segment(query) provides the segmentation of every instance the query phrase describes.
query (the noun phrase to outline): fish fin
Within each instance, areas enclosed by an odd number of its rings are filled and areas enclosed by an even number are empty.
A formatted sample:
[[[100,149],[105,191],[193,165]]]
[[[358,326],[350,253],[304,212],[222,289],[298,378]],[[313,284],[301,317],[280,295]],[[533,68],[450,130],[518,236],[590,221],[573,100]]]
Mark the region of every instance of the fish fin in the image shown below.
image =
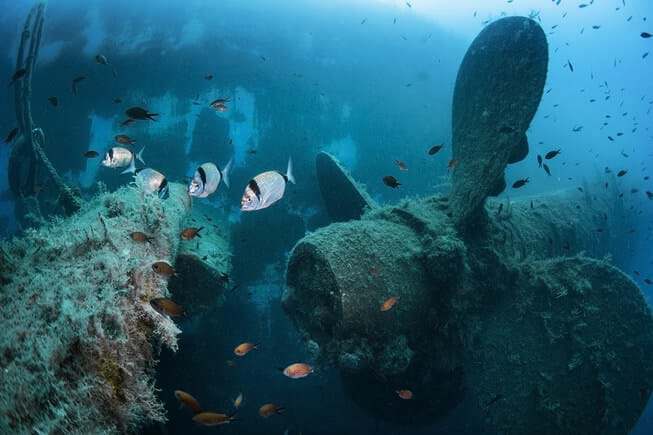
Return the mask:
[[[293,158],[289,157],[287,169],[285,176],[286,176],[287,180],[294,184],[296,184],[296,182],[294,176],[292,172],[292,159]]]
[[[229,174],[233,166],[233,157],[232,157],[225,166],[223,170],[222,171],[222,180],[228,189],[230,186]]]
[[[128,168],[121,172],[121,174],[130,173],[136,174],[135,158],[132,158],[130,164]]]
[[[278,407],[275,411],[276,414],[283,414],[281,413],[285,412],[286,408],[284,407]]]
[[[146,118],[151,120],[155,122],[158,121],[152,117],[155,116],[159,116],[159,114],[157,113],[147,113],[146,116]]]
[[[145,148],[145,146],[143,146],[143,148],[136,154],[135,158],[139,160],[140,161],[145,165],[145,163],[142,157],[142,154]]]

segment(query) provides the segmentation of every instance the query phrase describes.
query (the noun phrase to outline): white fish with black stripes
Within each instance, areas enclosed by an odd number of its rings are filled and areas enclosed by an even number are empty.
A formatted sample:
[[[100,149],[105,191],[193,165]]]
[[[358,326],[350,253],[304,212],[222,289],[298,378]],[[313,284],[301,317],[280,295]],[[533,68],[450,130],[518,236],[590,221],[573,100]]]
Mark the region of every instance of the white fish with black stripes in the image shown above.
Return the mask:
[[[241,199],[241,211],[252,211],[264,209],[272,205],[283,197],[288,180],[295,185],[295,180],[292,171],[292,159],[289,157],[287,170],[285,174],[275,171],[267,171],[256,176],[249,182]]]
[[[167,179],[163,174],[151,168],[144,168],[136,171],[135,178],[136,185],[140,187],[145,193],[157,193],[160,199],[167,199],[169,195],[169,188]]]
[[[233,157],[224,167],[223,171],[216,165],[210,162],[204,163],[198,167],[189,185],[188,191],[189,195],[201,198],[205,198],[216,191],[221,181],[229,188],[229,173],[233,165]]]
[[[138,160],[145,165],[142,155],[145,148],[144,146],[137,154],[128,149],[120,147],[111,147],[105,154],[102,164],[103,166],[111,168],[121,168],[128,167],[122,173],[136,173],[136,160]]]

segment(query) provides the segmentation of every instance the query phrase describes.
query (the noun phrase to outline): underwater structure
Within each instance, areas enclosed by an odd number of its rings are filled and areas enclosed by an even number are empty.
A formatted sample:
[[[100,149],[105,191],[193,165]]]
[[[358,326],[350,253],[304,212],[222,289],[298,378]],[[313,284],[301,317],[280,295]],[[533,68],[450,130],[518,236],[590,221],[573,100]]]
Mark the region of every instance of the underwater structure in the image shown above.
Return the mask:
[[[544,32],[534,20],[511,16],[488,25],[470,45],[458,73],[453,104],[453,158],[459,162],[453,171],[451,195],[407,199],[393,206],[377,207],[333,158],[323,152],[316,161],[324,202],[335,223],[304,236],[295,246],[289,258],[283,304],[319,360],[338,366],[349,397],[376,417],[411,424],[431,421],[446,415],[466,398],[476,404],[488,430],[504,433],[629,433],[643,410],[653,389],[653,318],[637,284],[610,262],[609,253],[618,250],[623,212],[617,190],[586,184],[582,192],[575,190],[505,202],[490,198],[505,189],[504,172],[506,165],[523,159],[528,153],[527,130],[541,98],[546,76],[548,49]],[[409,404],[387,401],[394,391],[407,388],[415,394]]]
[[[15,142],[11,152],[8,168],[9,187],[16,201],[16,217],[25,227],[38,226],[44,222],[44,215],[50,212],[61,212],[68,216],[81,208],[79,192],[67,185],[50,162],[44,151],[45,134],[34,122],[31,111],[31,97],[32,93],[31,82],[34,66],[36,64],[43,31],[46,5],[38,2],[31,10],[25,22],[19,44],[15,71],[24,71],[24,75],[14,84],[14,103],[18,129]],[[55,198],[46,205],[44,201],[39,200],[39,195],[44,187],[49,187],[46,193]]]
[[[185,185],[169,183],[169,199],[163,200],[133,183],[110,193],[98,182],[98,194],[84,200],[59,177],[43,151],[44,132],[34,126],[30,110],[30,80],[42,33],[45,5],[39,4],[29,13],[20,42],[17,69],[26,68],[26,73],[16,84],[16,112],[20,134],[9,160],[9,181],[18,203],[17,217],[25,224],[21,236],[0,243],[0,321],[3,330],[0,341],[0,434],[62,433],[135,433],[147,423],[166,421],[166,413],[155,387],[155,370],[162,347],[177,350],[181,331],[174,322],[178,317],[191,316],[219,301],[230,267],[229,239],[222,221],[213,218],[213,209],[198,204],[194,206]],[[45,220],[44,202],[35,187],[44,169],[58,194],[58,205],[46,211],[64,215]],[[203,233],[203,243],[180,238],[181,230],[189,226],[210,228]],[[153,302],[159,298],[171,298],[183,308],[184,313],[162,310]],[[162,262],[172,266],[172,271],[155,267]]]
[[[114,193],[102,192],[93,199],[83,203],[80,211],[70,217],[28,231],[22,236],[0,246],[1,319],[4,331],[0,343],[0,388],[4,393],[0,401],[0,433],[117,433],[134,432],[146,422],[165,421],[165,410],[156,395],[154,370],[161,347],[177,350],[180,331],[170,314],[156,310],[151,301],[157,298],[171,298],[182,305],[187,317],[218,301],[224,286],[218,277],[229,269],[228,240],[218,231],[207,232],[208,243],[180,240],[180,233],[188,219],[192,202],[184,186],[171,182],[169,199],[163,202],[155,195],[145,194],[136,186],[126,186]],[[175,266],[176,276],[169,277],[156,272],[152,265],[161,260]],[[209,226],[205,213],[193,212],[195,222]],[[147,240],[137,241],[130,236],[134,231],[149,235]]]

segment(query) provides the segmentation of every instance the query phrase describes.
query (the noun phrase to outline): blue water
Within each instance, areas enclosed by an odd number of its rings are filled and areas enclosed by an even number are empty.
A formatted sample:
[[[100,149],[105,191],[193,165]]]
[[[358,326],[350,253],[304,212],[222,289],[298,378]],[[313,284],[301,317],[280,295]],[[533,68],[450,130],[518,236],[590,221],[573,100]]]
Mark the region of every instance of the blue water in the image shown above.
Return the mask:
[[[641,32],[653,33],[653,3],[647,0],[521,0],[507,1],[389,0],[205,1],[64,0],[48,3],[43,41],[33,79],[32,116],[47,135],[46,153],[59,173],[87,197],[97,192],[97,181],[114,191],[132,179],[98,163],[116,134],[131,134],[144,146],[146,164],[163,172],[169,180],[185,183],[201,162],[211,161],[221,165],[234,158],[230,189],[223,189],[205,201],[229,221],[233,252],[231,282],[240,286],[199,317],[180,320],[181,340],[177,354],[163,350],[157,380],[170,422],[143,428],[143,433],[191,434],[212,430],[194,425],[186,408],[180,410],[172,390],[183,389],[220,409],[227,409],[240,390],[246,401],[234,424],[215,429],[229,433],[302,434],[369,433],[385,434],[478,433],[482,425],[466,400],[441,420],[406,427],[375,415],[352,400],[335,368],[324,367],[303,382],[289,384],[276,368],[310,357],[301,336],[280,305],[287,255],[300,238],[330,222],[321,199],[314,168],[314,157],[321,149],[335,155],[377,202],[390,204],[405,198],[446,190],[451,156],[451,106],[456,74],[468,46],[484,26],[504,16],[533,16],[544,29],[550,47],[546,90],[528,133],[531,150],[526,159],[506,169],[507,184],[528,176],[529,182],[522,190],[505,189],[500,198],[544,194],[581,185],[602,176],[606,168],[629,171],[619,184],[632,211],[634,234],[623,236],[624,271],[639,285],[648,303],[652,301],[653,287],[643,281],[653,277],[653,202],[644,193],[653,191],[653,181],[645,179],[653,165],[653,40],[640,37]],[[283,171],[291,154],[297,181],[275,207],[251,215],[239,212],[242,193],[252,176],[271,169]],[[24,18],[33,4],[3,0],[0,18],[0,70],[8,82],[15,69],[16,50]],[[0,237],[21,234],[6,173],[11,146],[0,143]],[[144,128],[120,127],[126,108],[138,105],[160,114],[158,121]],[[16,124],[11,89],[0,85],[0,131],[4,137]],[[233,347],[247,339],[263,343],[255,355],[230,367]],[[263,420],[255,412],[265,401],[283,401],[287,413]],[[550,177],[537,168],[536,155],[560,148]],[[653,433],[653,409],[649,403],[634,434]],[[225,95],[234,100],[223,114],[207,103]],[[403,183],[400,189],[390,189],[381,180],[393,174]],[[77,96],[71,95],[71,80],[84,74]],[[104,54],[117,71],[94,61],[97,54]],[[446,146],[433,158],[425,151],[439,142]],[[93,160],[80,157],[89,148],[102,154]],[[401,172],[394,161],[406,162],[409,170]],[[58,96],[57,108],[47,102],[49,96]]]

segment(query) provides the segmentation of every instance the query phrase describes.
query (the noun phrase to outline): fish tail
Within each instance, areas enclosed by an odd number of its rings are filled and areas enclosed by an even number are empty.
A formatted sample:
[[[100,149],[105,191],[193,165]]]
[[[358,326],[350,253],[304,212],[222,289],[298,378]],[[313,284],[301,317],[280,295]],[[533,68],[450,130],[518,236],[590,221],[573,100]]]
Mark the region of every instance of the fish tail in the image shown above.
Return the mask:
[[[142,157],[142,154],[145,148],[145,146],[143,146],[143,147],[136,155],[136,159],[137,159],[142,162],[141,163],[145,164],[145,163]]]
[[[296,184],[292,169],[292,157],[289,157],[287,169],[285,176],[286,175],[287,180],[294,184]]]
[[[283,414],[285,412],[286,408],[284,407],[278,407],[275,411],[276,414]]]
[[[230,183],[229,174],[233,166],[233,157],[232,157],[225,166],[222,172],[222,180],[227,187],[228,188],[230,187]]]
[[[132,158],[130,164],[128,168],[121,172],[122,174],[129,173],[136,173],[135,158]]]
[[[157,120],[152,117],[156,116],[160,116],[159,115],[158,113],[147,113],[145,117],[151,120],[156,122]]]

